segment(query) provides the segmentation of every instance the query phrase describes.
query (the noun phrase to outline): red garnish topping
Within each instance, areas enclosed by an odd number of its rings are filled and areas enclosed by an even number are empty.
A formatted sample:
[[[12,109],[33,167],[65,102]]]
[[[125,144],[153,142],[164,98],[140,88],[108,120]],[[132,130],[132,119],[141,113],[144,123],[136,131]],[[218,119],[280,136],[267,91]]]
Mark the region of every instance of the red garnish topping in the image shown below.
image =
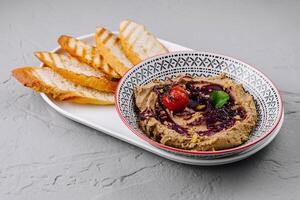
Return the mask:
[[[176,112],[184,110],[187,106],[189,102],[189,95],[187,91],[181,86],[179,85],[175,85],[164,94],[163,93],[162,100],[162,104],[168,109],[172,111]]]

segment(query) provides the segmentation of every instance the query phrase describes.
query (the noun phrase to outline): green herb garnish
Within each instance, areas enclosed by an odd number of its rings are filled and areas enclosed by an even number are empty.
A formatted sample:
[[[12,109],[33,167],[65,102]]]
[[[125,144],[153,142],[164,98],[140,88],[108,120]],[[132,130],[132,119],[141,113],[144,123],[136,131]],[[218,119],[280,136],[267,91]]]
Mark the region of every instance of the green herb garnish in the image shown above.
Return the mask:
[[[214,106],[218,109],[224,106],[229,99],[229,95],[226,92],[222,91],[214,90],[216,91],[211,92],[210,94],[210,98]]]

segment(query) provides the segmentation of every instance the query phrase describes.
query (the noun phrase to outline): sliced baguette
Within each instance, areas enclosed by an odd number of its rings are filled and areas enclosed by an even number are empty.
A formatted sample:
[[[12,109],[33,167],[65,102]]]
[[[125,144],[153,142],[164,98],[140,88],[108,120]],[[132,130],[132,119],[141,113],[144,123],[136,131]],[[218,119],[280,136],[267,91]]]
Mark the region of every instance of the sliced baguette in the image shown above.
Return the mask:
[[[13,69],[12,73],[15,78],[25,86],[30,88],[36,91],[45,93],[49,95],[58,100],[76,102],[74,103],[90,104],[107,105],[114,104],[114,98],[113,93],[102,92],[92,89],[78,85],[64,78],[50,68],[46,67],[41,68],[31,67],[22,67],[22,68]]]
[[[99,51],[100,54],[103,55],[104,59],[111,65],[116,72],[122,76],[130,69],[133,65],[128,59],[124,53],[123,53],[119,38],[108,30],[102,27],[98,27],[96,30],[96,46]]]
[[[79,60],[79,61],[87,64],[109,75],[114,78],[121,78],[119,74],[112,69],[103,58],[103,56],[99,54],[95,47],[77,39],[69,36],[63,35],[59,37],[58,42],[62,48],[66,51],[72,56]]]
[[[150,57],[168,52],[167,48],[162,45],[145,27],[145,26],[138,24],[130,20],[125,20],[120,23],[119,32],[120,42],[124,51],[124,52],[131,62],[135,65],[146,59]]]
[[[70,56],[55,53],[45,52],[35,52],[36,57],[41,61],[65,78],[77,84],[95,89],[106,92],[114,92],[117,86],[117,82],[111,80],[104,74],[98,71],[86,64],[80,62],[74,58]]]

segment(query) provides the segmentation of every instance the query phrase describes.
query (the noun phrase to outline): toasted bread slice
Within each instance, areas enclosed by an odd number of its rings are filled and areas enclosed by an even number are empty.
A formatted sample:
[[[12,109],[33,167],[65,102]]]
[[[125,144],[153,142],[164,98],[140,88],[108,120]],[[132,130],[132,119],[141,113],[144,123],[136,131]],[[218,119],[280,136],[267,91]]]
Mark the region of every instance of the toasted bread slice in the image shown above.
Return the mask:
[[[167,48],[162,45],[145,27],[145,26],[138,24],[130,20],[125,20],[120,23],[120,28],[119,32],[120,42],[124,51],[124,52],[131,62],[135,65],[146,59],[150,57],[168,52]]]
[[[98,27],[96,30],[96,46],[99,51],[100,54],[103,55],[104,59],[111,65],[116,72],[122,76],[130,69],[133,65],[128,59],[124,53],[123,53],[119,38],[108,30],[102,27]]]
[[[117,81],[113,81],[104,74],[98,71],[86,64],[82,63],[78,61],[74,58],[70,56],[55,53],[45,52],[35,52],[36,57],[41,61],[65,78],[77,84],[95,89],[106,92],[114,92],[117,86]]]
[[[114,78],[121,78],[119,74],[112,69],[103,58],[103,56],[99,54],[95,47],[77,39],[69,36],[63,35],[59,37],[58,42],[62,48],[66,51],[72,56],[79,60],[79,61],[87,64],[109,75]]]
[[[31,88],[36,91],[45,93],[51,96],[55,99],[65,101],[69,101],[77,103],[89,104],[108,105],[114,103],[114,98],[113,93],[109,93],[103,92],[78,85],[64,78],[50,68],[46,67],[41,68],[31,67],[22,67],[22,68],[13,69],[12,73],[15,78],[25,86]]]

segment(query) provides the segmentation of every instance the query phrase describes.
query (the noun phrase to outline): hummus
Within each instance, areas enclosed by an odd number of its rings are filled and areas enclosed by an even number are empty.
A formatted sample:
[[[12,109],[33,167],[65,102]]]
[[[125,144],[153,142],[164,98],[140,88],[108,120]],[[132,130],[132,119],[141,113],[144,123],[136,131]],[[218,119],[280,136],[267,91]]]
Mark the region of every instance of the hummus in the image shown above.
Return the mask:
[[[144,86],[136,87],[134,91],[135,97],[135,101],[139,117],[139,124],[141,128],[148,137],[162,144],[177,148],[198,151],[212,151],[226,149],[238,146],[247,141],[252,130],[255,126],[257,119],[257,113],[255,104],[253,98],[249,93],[245,92],[241,84],[236,84],[224,74],[207,78],[199,77],[179,76],[174,79],[166,81],[154,81]],[[188,105],[183,109],[179,111],[174,111],[170,110],[162,103],[162,99],[165,94],[166,89],[174,85],[182,86],[188,95]],[[221,91],[228,96],[226,103],[221,107],[215,107],[212,102],[211,95],[213,91]]]

